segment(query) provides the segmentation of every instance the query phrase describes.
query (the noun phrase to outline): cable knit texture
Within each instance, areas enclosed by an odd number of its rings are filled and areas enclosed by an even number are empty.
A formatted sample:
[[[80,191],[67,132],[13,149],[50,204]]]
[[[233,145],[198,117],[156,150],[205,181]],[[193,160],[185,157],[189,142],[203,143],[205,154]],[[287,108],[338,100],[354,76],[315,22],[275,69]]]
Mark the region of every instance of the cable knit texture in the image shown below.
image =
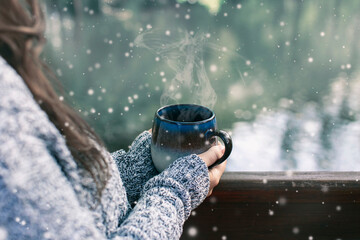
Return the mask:
[[[178,159],[164,171],[159,174],[152,164],[150,150],[151,134],[145,131],[137,137],[128,152],[121,150],[111,154],[104,149],[100,149],[108,158],[111,175],[103,194],[99,205],[94,198],[95,186],[88,173],[78,167],[65,143],[64,139],[35,101],[20,76],[0,56],[0,225],[0,238],[7,239],[171,239],[180,238],[184,221],[188,218],[190,211],[199,205],[205,198],[209,189],[209,177],[206,165],[198,156],[192,155]],[[135,207],[130,206],[135,203]]]

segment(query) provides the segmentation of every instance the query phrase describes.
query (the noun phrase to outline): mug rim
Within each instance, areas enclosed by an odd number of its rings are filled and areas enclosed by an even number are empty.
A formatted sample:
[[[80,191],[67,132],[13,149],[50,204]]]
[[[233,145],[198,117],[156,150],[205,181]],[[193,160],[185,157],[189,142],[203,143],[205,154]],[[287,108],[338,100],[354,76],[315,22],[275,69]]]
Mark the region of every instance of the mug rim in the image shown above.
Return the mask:
[[[215,118],[215,114],[214,111],[213,111],[207,107],[201,105],[195,104],[169,104],[171,105],[167,105],[160,108],[156,111],[156,117],[163,121],[174,124],[193,125],[197,125],[211,121]],[[211,116],[208,118],[200,121],[192,122],[181,122],[163,118],[159,115],[159,112],[164,109],[170,107],[174,107],[176,106],[194,106],[204,108],[210,112],[211,112]]]

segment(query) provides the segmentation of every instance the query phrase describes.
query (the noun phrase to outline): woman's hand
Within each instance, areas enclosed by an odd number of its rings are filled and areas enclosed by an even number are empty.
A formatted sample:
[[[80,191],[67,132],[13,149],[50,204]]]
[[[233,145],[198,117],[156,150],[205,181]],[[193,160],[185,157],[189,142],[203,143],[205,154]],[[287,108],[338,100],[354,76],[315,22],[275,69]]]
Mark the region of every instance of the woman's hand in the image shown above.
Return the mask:
[[[209,150],[203,153],[198,155],[206,164],[208,167],[210,166],[223,156],[225,149],[224,145],[219,144],[210,148]],[[225,170],[227,161],[225,161],[222,163],[214,167],[210,170],[209,169],[210,184],[210,188],[209,192],[207,196],[211,195],[214,188],[214,187],[218,185],[219,181]]]

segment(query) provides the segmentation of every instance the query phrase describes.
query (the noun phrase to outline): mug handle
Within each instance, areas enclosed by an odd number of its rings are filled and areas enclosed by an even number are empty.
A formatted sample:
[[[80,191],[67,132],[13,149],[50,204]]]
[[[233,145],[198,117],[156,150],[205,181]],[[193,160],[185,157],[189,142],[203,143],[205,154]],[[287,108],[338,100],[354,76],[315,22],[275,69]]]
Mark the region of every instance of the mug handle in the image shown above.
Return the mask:
[[[226,132],[222,130],[214,130],[216,131],[210,130],[207,135],[208,140],[209,139],[216,136],[220,137],[223,142],[225,146],[225,151],[223,156],[212,165],[207,168],[210,169],[220,164],[226,160],[229,156],[232,150],[233,145],[232,144],[232,140],[230,135]]]

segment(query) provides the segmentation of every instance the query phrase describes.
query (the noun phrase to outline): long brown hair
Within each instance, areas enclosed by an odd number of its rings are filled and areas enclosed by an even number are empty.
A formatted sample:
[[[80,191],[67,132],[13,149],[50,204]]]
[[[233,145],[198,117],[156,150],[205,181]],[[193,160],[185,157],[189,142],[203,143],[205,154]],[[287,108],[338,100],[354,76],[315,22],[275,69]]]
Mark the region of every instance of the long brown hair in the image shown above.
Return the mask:
[[[51,121],[65,138],[66,143],[79,167],[89,173],[96,184],[96,197],[100,197],[102,191],[105,187],[109,174],[107,159],[101,148],[104,148],[104,144],[89,125],[73,110],[63,102],[59,100],[59,97],[48,79],[55,79],[54,75],[40,57],[45,40],[44,35],[45,24],[44,17],[37,0],[26,0],[24,5],[18,0],[0,0],[0,54],[18,73],[22,78],[32,93],[34,98],[46,113]]]

